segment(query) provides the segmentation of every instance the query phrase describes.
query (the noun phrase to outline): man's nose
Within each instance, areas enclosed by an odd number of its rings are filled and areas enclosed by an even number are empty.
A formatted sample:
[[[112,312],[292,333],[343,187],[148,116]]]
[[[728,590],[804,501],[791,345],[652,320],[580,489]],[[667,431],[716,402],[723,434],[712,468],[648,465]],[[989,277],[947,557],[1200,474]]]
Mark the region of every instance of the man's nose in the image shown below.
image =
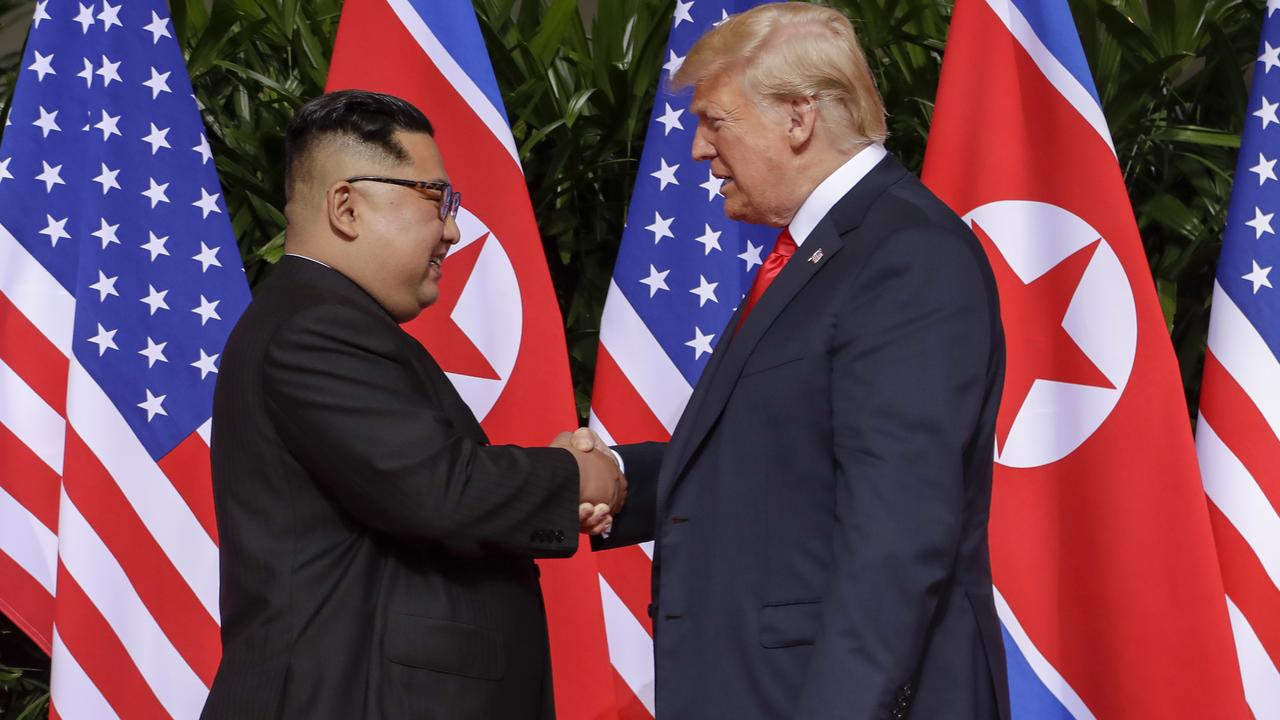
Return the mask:
[[[691,150],[692,157],[698,161],[706,161],[716,157],[716,153],[714,145],[707,140],[700,125],[696,131]]]
[[[444,231],[442,234],[442,241],[450,245],[456,244],[460,239],[460,231],[456,221],[456,217],[450,214],[445,221]]]

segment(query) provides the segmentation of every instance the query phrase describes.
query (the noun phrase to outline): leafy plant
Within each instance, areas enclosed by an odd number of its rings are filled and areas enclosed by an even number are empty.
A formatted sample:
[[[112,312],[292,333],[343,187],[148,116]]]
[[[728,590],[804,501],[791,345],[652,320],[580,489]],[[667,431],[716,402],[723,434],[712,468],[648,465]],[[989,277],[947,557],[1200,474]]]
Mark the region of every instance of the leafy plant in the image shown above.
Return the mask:
[[[1191,415],[1195,417],[1212,289],[1247,98],[1246,83],[1252,71],[1264,9],[1262,1],[1210,0],[1147,3],[1140,0],[1072,0],[1072,6],[1115,143],[1157,288],[1180,363]]]
[[[200,103],[231,218],[251,284],[256,284],[282,253],[284,225],[284,129],[300,105],[323,92],[342,0],[220,0],[207,9],[205,0],[171,0],[171,11],[177,39],[186,55],[193,88]]]
[[[38,647],[2,615],[0,615],[0,717],[4,720],[31,720],[47,717],[49,701],[49,661]]]
[[[7,116],[9,103],[11,99],[24,45],[19,45],[0,53],[0,117]],[[24,28],[30,24],[33,13],[33,9],[27,0],[0,0],[0,32],[7,33],[18,28]],[[0,135],[4,130],[0,129]]]
[[[674,0],[609,0],[601,3],[588,33],[575,0],[525,0],[515,12],[515,0],[476,0],[475,4],[512,125],[564,319],[579,415],[587,415],[601,313],[657,86]]]

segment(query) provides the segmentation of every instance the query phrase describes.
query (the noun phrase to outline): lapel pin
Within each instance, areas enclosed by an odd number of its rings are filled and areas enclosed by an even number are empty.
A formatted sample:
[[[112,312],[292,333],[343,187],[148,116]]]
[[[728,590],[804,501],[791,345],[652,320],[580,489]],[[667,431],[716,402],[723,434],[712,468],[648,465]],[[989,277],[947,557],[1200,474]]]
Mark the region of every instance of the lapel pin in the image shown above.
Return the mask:
[[[808,258],[808,262],[816,264],[823,258],[823,253],[822,249],[818,249]]]

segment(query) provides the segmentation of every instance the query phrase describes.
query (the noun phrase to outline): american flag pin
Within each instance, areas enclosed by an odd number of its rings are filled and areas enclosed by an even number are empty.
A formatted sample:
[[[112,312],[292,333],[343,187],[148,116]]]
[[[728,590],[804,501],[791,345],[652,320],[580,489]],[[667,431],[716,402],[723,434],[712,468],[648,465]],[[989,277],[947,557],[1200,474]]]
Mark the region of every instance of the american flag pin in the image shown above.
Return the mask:
[[[808,259],[808,262],[816,264],[822,259],[823,255],[823,251],[821,249],[817,249]]]

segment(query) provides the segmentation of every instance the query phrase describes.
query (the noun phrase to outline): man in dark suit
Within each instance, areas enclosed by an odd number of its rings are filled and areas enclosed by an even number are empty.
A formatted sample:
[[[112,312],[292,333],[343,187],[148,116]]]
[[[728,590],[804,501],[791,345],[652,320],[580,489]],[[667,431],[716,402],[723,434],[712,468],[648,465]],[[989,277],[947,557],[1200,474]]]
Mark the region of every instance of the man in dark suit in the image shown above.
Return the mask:
[[[719,25],[694,45],[674,81],[695,88],[690,108],[699,118],[692,153],[722,179],[726,215],[734,219],[786,228],[715,350],[669,443],[617,447],[630,481],[628,506],[616,517],[604,548],[656,539],[651,578],[658,720],[717,718],[988,720],[1009,717],[1003,646],[994,606],[987,543],[995,424],[1004,366],[1004,347],[995,284],[981,246],[964,223],[884,150],[884,109],[848,19],[825,7],[793,3],[760,6]]]
[[[202,717],[210,720],[301,719],[549,718],[554,715],[545,619],[534,558],[570,556],[576,548],[580,523],[590,526],[579,499],[619,506],[624,484],[612,457],[573,450],[489,446],[482,428],[429,354],[398,326],[436,300],[442,261],[459,234],[454,218],[460,197],[450,186],[426,116],[406,102],[389,96],[352,91],[325,95],[301,108],[287,135],[287,253],[235,328],[223,355],[214,406],[212,451],[214,494],[221,544],[223,657]]]

